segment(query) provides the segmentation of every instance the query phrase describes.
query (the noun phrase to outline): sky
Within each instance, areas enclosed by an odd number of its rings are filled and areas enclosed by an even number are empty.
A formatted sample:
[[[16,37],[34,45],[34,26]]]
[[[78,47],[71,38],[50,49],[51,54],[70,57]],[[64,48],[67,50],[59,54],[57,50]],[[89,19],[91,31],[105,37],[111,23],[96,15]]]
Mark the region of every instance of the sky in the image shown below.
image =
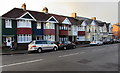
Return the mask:
[[[99,20],[109,23],[113,24],[118,22],[118,0],[58,0],[60,1],[54,0],[2,0],[0,3],[0,16],[4,14],[14,8],[21,8],[21,6],[23,3],[27,3],[26,4],[28,10],[38,11],[42,12],[42,10],[45,6],[46,7],[48,8],[48,12],[51,13],[62,15],[69,16],[71,16],[71,13],[76,12],[77,14],[77,16],[85,17],[89,18],[94,17],[96,17],[98,21]]]

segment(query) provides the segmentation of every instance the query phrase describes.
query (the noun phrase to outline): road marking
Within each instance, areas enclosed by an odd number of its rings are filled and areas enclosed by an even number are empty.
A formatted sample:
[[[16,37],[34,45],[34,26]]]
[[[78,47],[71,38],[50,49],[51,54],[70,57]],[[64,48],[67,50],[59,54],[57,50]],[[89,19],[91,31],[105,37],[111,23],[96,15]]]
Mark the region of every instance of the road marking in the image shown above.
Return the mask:
[[[0,68],[5,67],[13,66],[23,64],[31,63],[39,61],[42,61],[44,59],[39,59],[35,60],[29,61],[16,63],[6,65],[0,66]]]
[[[74,53],[72,54],[71,54],[60,56],[58,57],[66,57],[76,55],[80,53]]]

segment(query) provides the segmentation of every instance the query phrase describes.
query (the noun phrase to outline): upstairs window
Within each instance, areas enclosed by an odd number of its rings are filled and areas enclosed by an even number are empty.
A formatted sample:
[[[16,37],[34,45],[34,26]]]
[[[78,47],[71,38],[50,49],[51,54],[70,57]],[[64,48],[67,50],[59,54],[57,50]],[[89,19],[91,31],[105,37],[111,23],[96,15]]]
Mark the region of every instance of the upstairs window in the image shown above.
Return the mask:
[[[12,20],[5,20],[5,28],[12,28]]]
[[[44,24],[44,29],[55,29],[55,24],[53,23],[48,23]]]
[[[37,23],[37,29],[41,29],[41,23]]]
[[[27,20],[19,20],[17,23],[17,28],[23,28],[23,27],[27,28],[31,28],[31,21]]]
[[[61,25],[63,26],[59,26],[59,30],[68,30],[69,28],[69,26]]]

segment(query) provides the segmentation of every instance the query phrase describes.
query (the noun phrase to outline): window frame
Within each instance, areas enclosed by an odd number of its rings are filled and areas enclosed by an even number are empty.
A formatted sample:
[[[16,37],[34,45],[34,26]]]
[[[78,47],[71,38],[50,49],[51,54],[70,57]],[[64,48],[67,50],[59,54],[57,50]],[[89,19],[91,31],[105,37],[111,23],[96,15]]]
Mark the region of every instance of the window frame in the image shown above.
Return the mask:
[[[8,19],[6,19],[5,22],[5,28],[12,28],[12,20]]]
[[[17,42],[20,43],[28,43],[32,41],[32,35],[28,34],[18,34],[17,37]]]
[[[36,27],[37,29],[41,29],[41,24],[42,23],[38,22]]]

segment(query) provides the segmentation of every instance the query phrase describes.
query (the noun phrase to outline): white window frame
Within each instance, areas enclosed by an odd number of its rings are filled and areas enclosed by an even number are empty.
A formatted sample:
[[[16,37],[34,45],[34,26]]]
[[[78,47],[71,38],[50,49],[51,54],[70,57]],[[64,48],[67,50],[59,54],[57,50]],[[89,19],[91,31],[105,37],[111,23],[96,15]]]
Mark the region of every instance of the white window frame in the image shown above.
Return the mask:
[[[55,24],[53,23],[48,23],[44,24],[44,29],[55,29]]]
[[[24,28],[22,27],[28,28],[32,28],[32,25],[30,20],[18,20],[17,23],[17,28]]]
[[[41,23],[39,21],[37,24],[37,29],[41,29]]]
[[[28,34],[18,34],[17,37],[17,42],[20,43],[28,43],[32,41],[32,35]]]
[[[6,19],[5,22],[5,28],[12,28],[12,20],[8,19]]]

